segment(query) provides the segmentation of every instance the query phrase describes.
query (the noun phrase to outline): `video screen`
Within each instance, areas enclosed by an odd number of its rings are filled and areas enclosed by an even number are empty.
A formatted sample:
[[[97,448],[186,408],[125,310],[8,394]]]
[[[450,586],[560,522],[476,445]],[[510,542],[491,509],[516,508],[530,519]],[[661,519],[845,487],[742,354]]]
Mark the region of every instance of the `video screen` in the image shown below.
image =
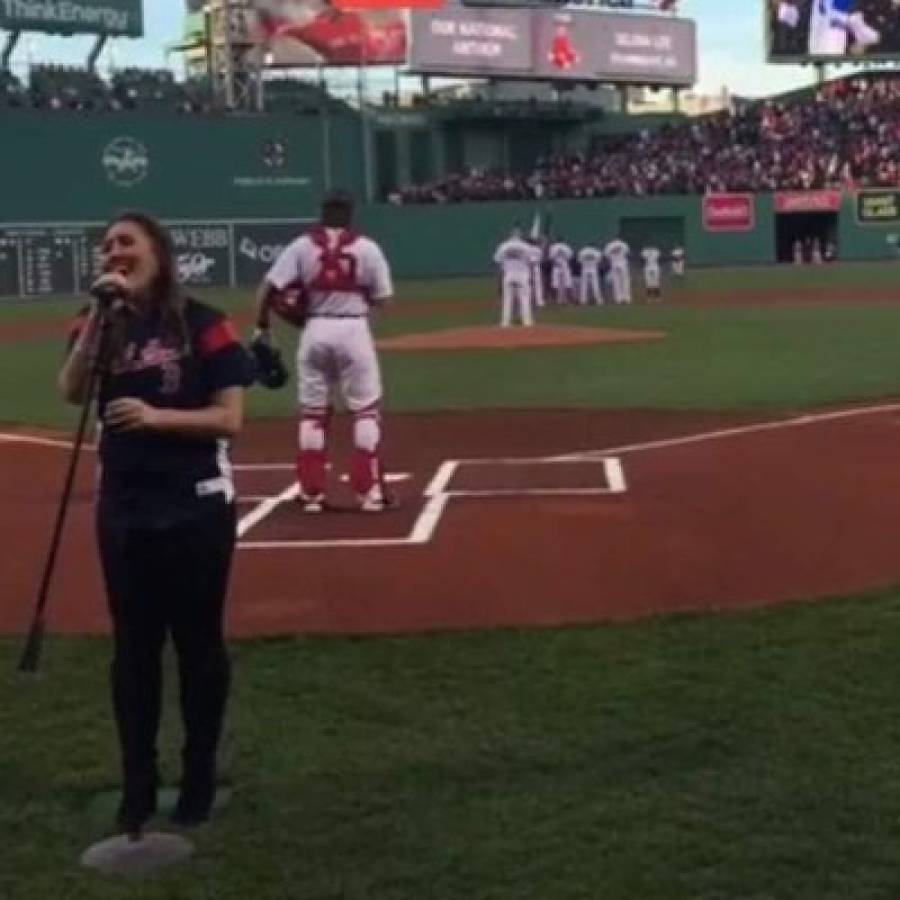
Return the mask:
[[[771,62],[798,62],[806,60],[847,60],[900,58],[900,2],[896,0],[767,0],[768,54]]]

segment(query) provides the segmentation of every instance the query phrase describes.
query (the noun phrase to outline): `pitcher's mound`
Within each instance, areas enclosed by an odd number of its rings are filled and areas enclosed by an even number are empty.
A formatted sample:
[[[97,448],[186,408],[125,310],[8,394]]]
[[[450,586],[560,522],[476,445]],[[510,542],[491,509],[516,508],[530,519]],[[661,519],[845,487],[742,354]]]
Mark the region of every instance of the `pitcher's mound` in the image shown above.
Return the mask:
[[[431,332],[404,335],[380,339],[377,344],[380,349],[393,350],[509,349],[635,342],[663,339],[665,332],[558,325],[537,325],[529,328],[519,326],[504,328],[493,326],[458,328]]]

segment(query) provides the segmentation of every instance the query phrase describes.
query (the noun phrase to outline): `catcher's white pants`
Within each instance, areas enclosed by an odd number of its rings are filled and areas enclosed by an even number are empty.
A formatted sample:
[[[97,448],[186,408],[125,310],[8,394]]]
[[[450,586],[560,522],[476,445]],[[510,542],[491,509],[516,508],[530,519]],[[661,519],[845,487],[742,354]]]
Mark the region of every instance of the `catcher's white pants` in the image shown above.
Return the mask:
[[[590,303],[601,305],[603,300],[598,271],[595,269],[583,269],[580,281],[580,295],[579,299],[581,305],[586,305]]]
[[[644,278],[646,289],[658,290],[660,287],[661,276],[659,266],[654,266],[644,268]]]
[[[329,318],[312,316],[308,321],[301,335],[297,359],[299,405],[304,409],[324,409],[328,407],[332,390],[339,390],[349,410],[356,413],[377,403],[383,394],[379,363],[367,318]]]
[[[630,272],[627,266],[613,266],[608,273],[608,277],[612,290],[614,302],[618,304],[626,304],[632,302]]]
[[[531,290],[528,277],[504,277],[502,284],[501,313],[501,327],[508,327],[512,325],[517,311],[519,320],[523,326],[532,326],[534,322],[531,301]]]

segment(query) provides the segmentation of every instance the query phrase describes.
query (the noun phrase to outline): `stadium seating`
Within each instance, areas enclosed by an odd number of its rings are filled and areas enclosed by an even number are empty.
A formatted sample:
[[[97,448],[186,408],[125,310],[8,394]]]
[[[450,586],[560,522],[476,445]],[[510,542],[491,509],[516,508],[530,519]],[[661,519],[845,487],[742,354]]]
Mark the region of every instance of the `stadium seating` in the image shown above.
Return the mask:
[[[804,97],[736,103],[732,110],[652,131],[598,138],[586,152],[541,158],[530,172],[511,172],[492,169],[473,169],[424,184],[392,191],[389,200],[395,204],[494,201],[540,198],[576,198],[745,191],[806,190],[827,188],[897,186],[900,180],[900,75],[857,76],[833,82]]]
[[[58,110],[90,111],[167,110],[187,114],[208,114],[214,111],[211,88],[207,79],[199,77],[177,82],[172,71],[130,67],[114,72],[108,83],[95,73],[83,68],[52,65],[40,65],[31,67],[27,88],[12,72],[0,70],[0,107],[28,108],[53,111]],[[322,109],[323,95],[320,86],[307,80],[279,78],[266,81],[267,107],[269,111],[304,113],[316,112]],[[327,94],[323,97],[331,107],[347,108],[344,102]]]

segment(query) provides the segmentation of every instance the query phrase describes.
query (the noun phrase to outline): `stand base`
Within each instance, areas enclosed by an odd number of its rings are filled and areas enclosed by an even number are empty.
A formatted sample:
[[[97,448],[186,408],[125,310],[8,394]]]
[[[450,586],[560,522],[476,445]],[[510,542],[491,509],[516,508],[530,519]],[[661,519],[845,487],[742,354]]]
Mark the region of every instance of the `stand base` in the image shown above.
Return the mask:
[[[80,861],[83,866],[97,870],[105,874],[138,877],[150,875],[186,861],[193,853],[193,844],[181,835],[157,832],[146,832],[137,840],[121,835],[98,842],[87,849],[82,855]]]

